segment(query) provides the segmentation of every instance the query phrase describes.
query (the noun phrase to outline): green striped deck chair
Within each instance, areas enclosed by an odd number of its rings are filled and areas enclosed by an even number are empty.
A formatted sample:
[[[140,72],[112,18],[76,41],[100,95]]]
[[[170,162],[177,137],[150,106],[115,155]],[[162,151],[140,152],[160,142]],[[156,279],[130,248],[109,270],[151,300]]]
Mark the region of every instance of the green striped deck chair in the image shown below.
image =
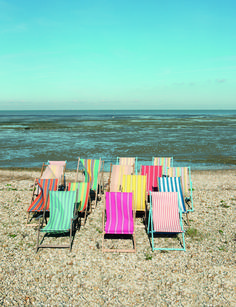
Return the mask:
[[[164,176],[165,175],[166,177],[167,173],[167,169],[170,167],[173,167],[173,157],[153,157],[153,165],[161,165],[162,167],[162,171]]]
[[[39,248],[69,248],[71,252],[72,244],[72,235],[74,230],[74,226],[78,220],[78,216],[77,214],[78,210],[77,201],[76,201],[78,194],[76,191],[49,191],[49,195],[47,195],[47,201],[50,196],[50,216],[47,224],[43,229],[43,223],[45,218],[45,214],[46,210],[44,210],[44,215],[42,220],[38,228],[38,233],[36,251],[37,252]],[[48,245],[42,244],[46,236],[55,235],[53,236],[63,235],[69,233],[70,237],[70,243],[67,245]],[[39,241],[40,233],[45,233],[40,245]]]
[[[72,183],[68,183],[68,191],[77,191],[78,189],[78,196],[77,200],[78,206],[78,211],[82,213],[84,213],[84,221],[83,225],[84,225],[87,217],[88,204],[90,199],[90,183],[88,182],[74,182]]]
[[[194,211],[193,204],[192,189],[191,172],[190,167],[169,167],[167,170],[167,175],[170,177],[181,177],[183,191],[185,198],[185,202],[188,204],[189,208],[187,211],[190,212]]]

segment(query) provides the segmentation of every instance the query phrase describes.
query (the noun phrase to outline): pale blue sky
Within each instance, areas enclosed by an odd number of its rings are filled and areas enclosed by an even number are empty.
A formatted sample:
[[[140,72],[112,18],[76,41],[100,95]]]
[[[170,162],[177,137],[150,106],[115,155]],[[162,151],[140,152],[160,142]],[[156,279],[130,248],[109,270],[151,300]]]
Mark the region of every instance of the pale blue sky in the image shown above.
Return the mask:
[[[0,110],[13,109],[172,109],[216,109],[221,108],[236,109],[236,0],[200,0],[196,1],[184,0],[149,0],[145,1],[133,0],[43,0],[39,1],[25,0],[0,0]]]

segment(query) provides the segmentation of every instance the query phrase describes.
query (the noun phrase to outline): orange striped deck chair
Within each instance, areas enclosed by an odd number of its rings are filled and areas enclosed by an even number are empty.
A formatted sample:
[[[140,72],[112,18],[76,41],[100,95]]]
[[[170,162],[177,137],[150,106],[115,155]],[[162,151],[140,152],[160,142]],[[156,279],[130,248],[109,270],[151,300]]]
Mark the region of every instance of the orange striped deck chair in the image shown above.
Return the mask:
[[[189,207],[187,211],[189,212],[193,212],[194,211],[193,204],[192,189],[191,172],[190,167],[169,167],[167,170],[167,175],[170,177],[181,177],[181,180],[183,192],[185,199],[185,201]]]
[[[163,175],[167,176],[167,170],[169,167],[173,167],[173,157],[153,157],[153,165],[161,165],[162,167],[162,171]]]
[[[47,201],[47,206],[44,211],[49,211],[50,199],[47,200],[47,196],[49,191],[57,191],[58,185],[58,179],[35,179],[40,191],[38,195],[35,198],[34,191],[33,192],[31,203],[27,210],[27,219],[26,224],[29,226],[36,226],[33,224],[28,224],[29,218],[31,213],[35,214],[36,213],[43,212],[45,205],[46,201]]]
[[[109,190],[111,192],[117,192],[121,191],[122,183],[123,179],[123,175],[131,175],[133,170],[133,167],[130,165],[111,165],[112,171],[110,169],[110,176],[108,180]]]
[[[70,191],[77,191],[77,196],[78,210],[80,213],[84,213],[84,221],[83,225],[85,225],[85,223],[87,216],[88,208],[90,197],[90,183],[88,182],[70,182],[69,181],[67,190]]]

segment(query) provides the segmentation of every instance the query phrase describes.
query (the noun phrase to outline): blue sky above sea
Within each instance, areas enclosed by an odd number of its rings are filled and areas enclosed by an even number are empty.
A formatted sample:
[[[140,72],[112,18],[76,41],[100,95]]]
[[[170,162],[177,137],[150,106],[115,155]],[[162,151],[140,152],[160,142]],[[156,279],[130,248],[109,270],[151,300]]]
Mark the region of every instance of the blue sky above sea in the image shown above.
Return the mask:
[[[0,0],[0,39],[1,43],[0,54],[0,110],[26,110],[75,109],[79,110],[98,109],[236,109],[236,21],[235,16],[236,2],[231,0],[187,1],[123,1],[106,0],[96,1],[34,1]]]

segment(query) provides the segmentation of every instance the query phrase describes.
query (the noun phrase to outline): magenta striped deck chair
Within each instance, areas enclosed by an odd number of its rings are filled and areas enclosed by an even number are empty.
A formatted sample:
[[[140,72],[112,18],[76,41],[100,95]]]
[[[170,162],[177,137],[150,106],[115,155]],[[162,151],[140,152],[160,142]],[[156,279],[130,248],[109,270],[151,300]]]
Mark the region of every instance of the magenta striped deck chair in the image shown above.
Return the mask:
[[[152,250],[185,250],[185,246],[184,233],[182,222],[181,211],[178,204],[179,201],[178,192],[151,192],[151,196],[149,216],[148,223],[148,233],[151,234],[152,240]],[[182,235],[183,243],[181,248],[154,248],[154,234],[161,233],[176,234],[181,233]]]
[[[27,220],[26,224],[28,224],[29,216],[30,213],[41,212],[43,212],[46,202],[47,203],[47,207],[44,209],[49,212],[50,200],[49,198],[47,202],[47,197],[49,191],[57,191],[58,183],[58,179],[36,179],[35,181],[39,188],[40,192],[38,196],[34,199],[34,195],[33,195],[31,204],[27,210],[28,215],[27,216]],[[32,224],[31,224],[32,226],[34,225]]]
[[[106,192],[105,205],[103,214],[103,237],[102,248],[103,252],[136,252],[135,229],[134,222],[135,214],[132,207],[133,197],[132,193],[122,192]],[[133,242],[133,249],[104,249],[104,239],[106,235],[119,235],[117,236],[126,235],[132,236]],[[104,221],[106,216],[106,222]],[[104,226],[105,222],[105,228]]]
[[[149,196],[150,192],[151,191],[157,191],[158,187],[158,177],[162,177],[162,166],[146,165],[142,165],[141,168],[141,175],[146,175],[147,177],[147,178],[146,190]]]

